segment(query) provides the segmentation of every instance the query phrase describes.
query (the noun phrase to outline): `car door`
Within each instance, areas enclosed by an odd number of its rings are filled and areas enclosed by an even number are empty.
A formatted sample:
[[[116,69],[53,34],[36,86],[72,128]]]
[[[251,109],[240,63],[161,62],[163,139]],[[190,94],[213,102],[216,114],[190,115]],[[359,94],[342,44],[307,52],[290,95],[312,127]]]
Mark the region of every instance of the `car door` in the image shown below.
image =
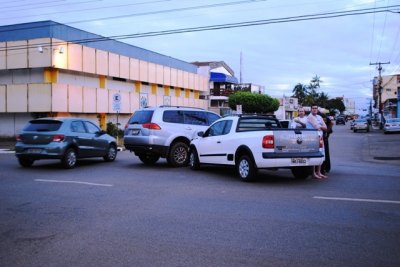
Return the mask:
[[[108,147],[108,141],[104,138],[101,130],[98,126],[93,123],[89,121],[84,121],[84,126],[85,124],[88,140],[88,150],[87,152],[89,156],[103,156]]]
[[[231,131],[232,125],[232,120],[223,120],[217,122],[210,127],[208,129],[202,137],[200,137],[198,144],[196,148],[198,152],[199,159],[201,163],[222,164],[228,164],[233,162],[228,160],[228,154],[232,153],[229,140],[226,135]]]

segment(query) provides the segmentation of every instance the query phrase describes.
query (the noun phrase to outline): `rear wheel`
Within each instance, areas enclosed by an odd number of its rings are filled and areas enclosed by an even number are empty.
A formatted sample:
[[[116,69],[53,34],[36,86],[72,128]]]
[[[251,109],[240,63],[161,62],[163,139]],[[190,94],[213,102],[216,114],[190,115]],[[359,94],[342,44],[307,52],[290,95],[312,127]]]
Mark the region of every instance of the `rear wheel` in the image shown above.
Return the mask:
[[[168,163],[172,166],[175,167],[183,167],[188,165],[189,161],[189,148],[187,144],[183,142],[177,142],[173,144],[172,144],[170,148],[170,152],[167,158]]]
[[[193,149],[190,149],[189,162],[190,168],[193,170],[199,170],[200,168],[200,164],[198,154],[196,149],[195,148],[191,148]]]
[[[254,181],[255,177],[257,173],[257,169],[254,164],[252,159],[247,155],[241,155],[239,159],[236,164],[236,170],[239,177],[240,177],[242,181],[249,182]]]
[[[103,157],[106,162],[111,162],[115,160],[117,155],[117,149],[115,145],[110,145],[105,156]]]
[[[140,155],[138,156],[141,161],[145,164],[148,165],[152,165],[154,164],[159,160],[160,156],[154,155]]]
[[[33,165],[34,161],[34,160],[28,158],[20,157],[18,159],[19,164],[23,167],[28,168],[26,167],[31,167]]]
[[[308,167],[293,167],[292,166],[291,171],[293,175],[296,179],[305,179],[311,175],[312,173],[312,167],[306,166]]]
[[[71,148],[67,150],[64,156],[61,161],[62,165],[67,169],[71,169],[75,167],[76,166],[77,158],[77,152],[75,151],[76,150]]]

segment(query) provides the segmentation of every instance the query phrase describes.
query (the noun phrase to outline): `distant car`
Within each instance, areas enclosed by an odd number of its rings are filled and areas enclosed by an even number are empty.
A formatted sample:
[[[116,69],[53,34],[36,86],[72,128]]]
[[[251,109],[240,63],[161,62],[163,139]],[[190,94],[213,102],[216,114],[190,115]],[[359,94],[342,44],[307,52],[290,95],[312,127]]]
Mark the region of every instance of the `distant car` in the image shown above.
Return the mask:
[[[386,121],[384,125],[383,130],[385,134],[391,132],[400,132],[400,118],[392,118],[390,119],[386,119]]]
[[[336,118],[336,125],[342,124],[345,125],[346,123],[346,121],[344,117],[340,116]]]
[[[353,132],[356,132],[360,130],[366,130],[364,131],[369,132],[370,128],[369,130],[369,124],[367,120],[368,119],[363,118],[361,119],[355,119],[354,122],[353,128]]]
[[[115,160],[117,155],[117,146],[116,139],[102,130],[92,121],[80,118],[43,118],[31,120],[16,137],[15,154],[21,166],[26,167],[31,167],[35,160],[50,159],[60,159],[63,166],[68,169],[74,168],[78,158],[103,157],[105,161],[111,162]]]

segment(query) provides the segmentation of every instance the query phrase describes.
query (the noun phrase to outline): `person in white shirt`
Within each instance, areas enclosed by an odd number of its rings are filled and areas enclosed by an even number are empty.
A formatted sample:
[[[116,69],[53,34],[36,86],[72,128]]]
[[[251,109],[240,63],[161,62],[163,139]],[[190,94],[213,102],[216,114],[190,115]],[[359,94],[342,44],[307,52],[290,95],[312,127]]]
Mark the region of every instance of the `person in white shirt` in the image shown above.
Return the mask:
[[[307,120],[307,124],[306,128],[315,129],[319,131],[321,137],[323,136],[323,132],[327,132],[327,127],[323,119],[319,114],[318,116],[318,105],[312,103],[311,108],[311,113],[308,115]],[[315,166],[313,174],[313,178],[320,179],[324,178],[328,178],[329,177],[321,173],[321,166],[319,165],[320,166]]]
[[[307,124],[307,117],[305,115],[305,111],[303,107],[299,107],[298,112],[298,117],[295,118],[291,121],[290,128],[306,128]]]

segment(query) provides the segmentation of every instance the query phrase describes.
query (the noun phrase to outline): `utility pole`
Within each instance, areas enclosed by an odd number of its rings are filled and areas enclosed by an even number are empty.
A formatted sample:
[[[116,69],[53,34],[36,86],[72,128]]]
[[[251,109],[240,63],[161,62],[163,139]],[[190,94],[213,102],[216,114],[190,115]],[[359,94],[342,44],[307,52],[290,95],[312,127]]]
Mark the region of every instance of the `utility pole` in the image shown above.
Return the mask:
[[[380,123],[380,129],[383,129],[383,115],[382,98],[382,89],[383,91],[382,84],[382,75],[381,77],[382,65],[385,64],[390,64],[390,62],[384,62],[386,63],[378,62],[376,63],[370,63],[370,65],[375,65],[379,66],[377,68],[379,72],[378,83],[378,103],[379,107]]]

